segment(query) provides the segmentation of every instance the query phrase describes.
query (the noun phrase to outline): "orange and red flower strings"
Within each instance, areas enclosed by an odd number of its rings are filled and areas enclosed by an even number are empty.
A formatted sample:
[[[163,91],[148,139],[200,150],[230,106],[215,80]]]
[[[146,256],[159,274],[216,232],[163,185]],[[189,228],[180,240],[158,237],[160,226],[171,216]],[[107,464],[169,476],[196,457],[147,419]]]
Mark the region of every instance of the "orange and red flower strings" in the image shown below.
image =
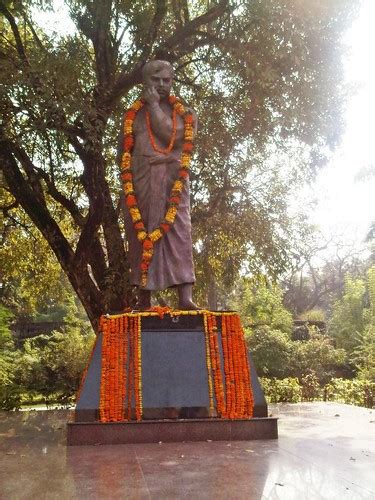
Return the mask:
[[[206,346],[206,363],[209,376],[209,389],[210,409],[213,404],[213,392],[215,396],[217,413],[219,417],[233,419],[252,418],[254,404],[251,386],[250,371],[246,345],[240,319],[237,314],[221,314],[221,334],[224,369],[224,377],[222,372],[218,336],[218,332],[215,315],[204,311],[204,321],[206,342],[209,346],[209,351]],[[214,392],[210,387],[210,381],[211,371],[214,384]]]
[[[128,421],[135,417],[138,422],[142,419],[143,406],[142,387],[141,317],[158,315],[162,318],[164,314],[176,315],[177,313],[160,308],[156,311],[137,313],[127,313],[111,317],[103,316],[101,320],[102,342],[102,363],[99,414],[99,421],[105,422]],[[212,313],[208,311],[190,311],[192,315],[202,314],[204,326],[210,417],[216,415],[220,418],[239,419],[252,417],[254,404],[252,390],[249,363],[243,329],[238,314]],[[219,316],[221,320],[221,349],[217,321]]]
[[[135,416],[138,421],[142,419],[142,377],[141,354],[141,316],[134,317],[125,314],[114,318],[101,317],[102,343],[102,361],[99,410],[99,421],[106,422],[126,421],[132,419],[132,402],[134,397],[135,405]]]
[[[174,106],[172,114],[172,131],[171,138],[169,144],[167,148],[161,148],[157,145],[152,131],[151,120],[150,115],[148,111],[146,113],[146,121],[149,138],[152,146],[155,151],[164,154],[169,154],[173,149],[175,143],[177,132],[177,112]]]

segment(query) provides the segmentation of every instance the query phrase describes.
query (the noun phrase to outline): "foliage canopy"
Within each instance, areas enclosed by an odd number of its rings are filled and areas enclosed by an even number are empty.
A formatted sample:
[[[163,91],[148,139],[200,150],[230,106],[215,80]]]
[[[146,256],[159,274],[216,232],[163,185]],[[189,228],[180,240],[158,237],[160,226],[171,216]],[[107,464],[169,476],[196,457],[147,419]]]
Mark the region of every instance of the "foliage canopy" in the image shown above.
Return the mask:
[[[46,240],[81,301],[94,327],[102,313],[122,309],[132,301],[122,227],[115,157],[117,137],[123,111],[139,92],[142,65],[150,58],[167,59],[176,67],[176,91],[196,108],[201,123],[192,178],[193,205],[192,209],[198,277],[201,283],[210,283],[213,277],[224,284],[233,283],[241,268],[255,269],[264,268],[275,275],[285,267],[294,236],[286,205],[289,190],[311,176],[339,135],[343,94],[341,87],[341,36],[353,15],[357,3],[350,0],[315,2],[304,0],[238,2],[233,0],[211,2],[193,1],[66,0],[65,4],[75,25],[75,31],[61,36],[52,34],[38,23],[38,8],[53,9],[53,2],[0,0],[1,30],[0,112],[3,118],[0,131],[0,156],[4,179],[3,212],[17,220],[24,211]]]

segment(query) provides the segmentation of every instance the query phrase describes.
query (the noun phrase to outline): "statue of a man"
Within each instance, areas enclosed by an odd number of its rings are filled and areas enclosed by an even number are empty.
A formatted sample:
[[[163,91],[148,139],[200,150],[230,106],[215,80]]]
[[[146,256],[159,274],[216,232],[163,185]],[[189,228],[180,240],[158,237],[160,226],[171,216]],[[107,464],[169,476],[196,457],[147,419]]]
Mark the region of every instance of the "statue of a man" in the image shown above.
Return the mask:
[[[135,196],[145,229],[148,234],[158,228],[165,215],[173,184],[177,177],[181,162],[181,156],[184,139],[184,122],[182,117],[174,112],[170,99],[170,93],[174,76],[171,64],[165,61],[155,60],[147,63],[143,69],[143,79],[144,89],[142,97],[145,104],[137,114],[132,125],[134,144],[131,154],[131,166]],[[129,259],[131,271],[131,284],[139,286],[137,309],[148,309],[151,304],[151,291],[177,287],[180,309],[197,309],[192,300],[192,286],[195,281],[192,248],[189,190],[189,183],[187,178],[181,193],[177,214],[170,230],[154,244],[152,259],[149,266],[146,285],[141,278],[142,246],[128,212],[125,208],[125,226],[129,248]],[[192,112],[194,136],[195,135],[197,120],[194,112]]]

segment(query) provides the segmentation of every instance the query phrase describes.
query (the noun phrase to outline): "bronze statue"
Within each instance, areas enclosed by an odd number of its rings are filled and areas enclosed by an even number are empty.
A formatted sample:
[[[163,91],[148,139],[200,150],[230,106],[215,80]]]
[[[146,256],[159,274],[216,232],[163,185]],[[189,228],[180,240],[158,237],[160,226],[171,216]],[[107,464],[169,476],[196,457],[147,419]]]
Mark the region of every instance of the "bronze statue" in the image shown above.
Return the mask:
[[[174,75],[170,62],[155,60],[147,63],[143,69],[143,79],[144,89],[142,97],[142,108],[137,113],[132,126],[132,137],[134,141],[131,152],[131,161],[132,181],[135,195],[145,231],[148,235],[159,227],[165,216],[171,194],[172,187],[177,178],[181,163],[181,155],[184,142],[184,119],[174,111],[173,100],[170,95]],[[172,287],[177,287],[180,309],[197,309],[192,300],[192,286],[195,280],[192,252],[189,188],[189,181],[187,177],[180,194],[177,213],[170,228],[152,247],[152,259],[147,270],[147,280],[142,280],[142,257],[144,250],[144,245],[134,227],[134,219],[130,218],[129,210],[125,209],[125,226],[129,250],[130,276],[131,284],[139,286],[137,309],[148,309],[151,305],[151,291],[162,290]],[[195,136],[197,122],[195,112],[190,110],[193,132]]]

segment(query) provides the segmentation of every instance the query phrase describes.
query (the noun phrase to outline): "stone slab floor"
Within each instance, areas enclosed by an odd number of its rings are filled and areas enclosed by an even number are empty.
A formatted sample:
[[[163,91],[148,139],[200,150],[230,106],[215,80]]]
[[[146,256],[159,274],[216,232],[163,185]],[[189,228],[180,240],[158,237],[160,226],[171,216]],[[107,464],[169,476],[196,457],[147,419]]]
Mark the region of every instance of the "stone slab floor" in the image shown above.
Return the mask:
[[[321,499],[375,499],[375,410],[330,403],[302,403],[270,406],[271,413],[279,418],[279,439],[266,441],[168,443],[132,445],[67,447],[65,441],[65,425],[69,415],[68,411],[43,411],[0,413],[0,498],[5,500],[18,499],[199,499],[284,499],[288,500]]]

